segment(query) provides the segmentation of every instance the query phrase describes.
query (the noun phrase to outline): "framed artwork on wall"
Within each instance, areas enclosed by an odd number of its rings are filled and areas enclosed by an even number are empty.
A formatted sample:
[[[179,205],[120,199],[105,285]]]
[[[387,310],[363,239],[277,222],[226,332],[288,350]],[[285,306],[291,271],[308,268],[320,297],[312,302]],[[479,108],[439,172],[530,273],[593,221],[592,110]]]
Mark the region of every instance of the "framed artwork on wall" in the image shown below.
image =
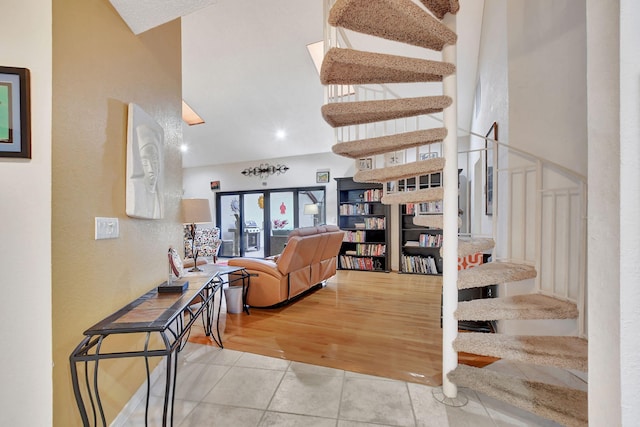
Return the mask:
[[[0,157],[31,158],[30,100],[30,74],[27,68],[5,67],[0,67]]]
[[[436,152],[426,152],[424,153],[420,153],[420,160],[426,160],[439,157],[438,153]]]
[[[402,149],[401,151],[397,151],[393,152],[385,153],[384,157],[385,161],[385,166],[392,166],[397,165],[404,164],[405,158],[405,153]]]
[[[372,157],[368,157],[364,158],[361,158],[357,160],[356,161],[356,166],[357,170],[372,170],[374,167],[374,158]]]
[[[330,171],[328,170],[320,170],[316,172],[316,183],[328,183],[330,178]]]
[[[330,181],[329,180],[329,171],[327,170],[316,171],[316,182],[319,184],[325,184]]]
[[[220,190],[220,181],[211,181],[210,183],[210,187],[212,191],[215,191]]]

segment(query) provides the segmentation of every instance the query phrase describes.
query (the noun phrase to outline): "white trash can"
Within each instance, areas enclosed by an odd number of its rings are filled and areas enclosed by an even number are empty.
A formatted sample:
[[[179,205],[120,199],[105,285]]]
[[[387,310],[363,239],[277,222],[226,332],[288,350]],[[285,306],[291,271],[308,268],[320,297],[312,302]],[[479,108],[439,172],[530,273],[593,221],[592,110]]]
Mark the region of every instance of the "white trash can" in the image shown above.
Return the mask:
[[[227,309],[227,313],[237,314],[238,313],[242,313],[243,309],[243,305],[242,296],[243,286],[229,286],[224,290]]]

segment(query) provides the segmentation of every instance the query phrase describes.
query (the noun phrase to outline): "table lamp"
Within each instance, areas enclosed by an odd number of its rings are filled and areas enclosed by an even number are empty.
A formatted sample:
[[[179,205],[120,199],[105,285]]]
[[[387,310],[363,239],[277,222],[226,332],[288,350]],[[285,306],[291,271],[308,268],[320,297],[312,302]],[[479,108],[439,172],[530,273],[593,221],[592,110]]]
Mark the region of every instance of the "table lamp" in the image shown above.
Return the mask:
[[[183,199],[182,203],[183,223],[189,225],[189,231],[191,235],[192,245],[192,252],[194,259],[194,267],[188,271],[193,272],[202,271],[197,265],[198,250],[195,249],[196,224],[207,223],[212,222],[209,201],[208,199]]]

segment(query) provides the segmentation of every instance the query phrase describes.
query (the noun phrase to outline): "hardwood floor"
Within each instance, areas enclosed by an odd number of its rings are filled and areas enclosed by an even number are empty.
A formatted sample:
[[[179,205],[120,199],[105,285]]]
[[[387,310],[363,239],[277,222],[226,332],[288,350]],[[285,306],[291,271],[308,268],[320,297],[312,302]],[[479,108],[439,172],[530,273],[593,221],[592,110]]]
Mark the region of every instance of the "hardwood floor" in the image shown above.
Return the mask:
[[[326,286],[284,307],[276,309],[251,309],[251,314],[229,314],[220,319],[225,348],[389,378],[435,386],[441,384],[441,347],[442,335],[440,323],[441,277],[350,271],[339,271]],[[461,354],[460,361],[477,366],[483,366],[497,359]],[[212,340],[204,335],[201,327],[193,329],[190,342],[212,344]]]

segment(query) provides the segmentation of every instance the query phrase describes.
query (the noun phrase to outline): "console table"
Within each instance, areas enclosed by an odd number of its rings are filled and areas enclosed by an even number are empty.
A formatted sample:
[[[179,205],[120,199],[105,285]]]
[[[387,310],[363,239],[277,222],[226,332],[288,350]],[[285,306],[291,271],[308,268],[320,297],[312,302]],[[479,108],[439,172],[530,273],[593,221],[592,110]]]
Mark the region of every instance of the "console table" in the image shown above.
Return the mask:
[[[87,398],[91,408],[93,425],[98,425],[98,416],[103,426],[107,426],[98,386],[99,360],[134,357],[144,357],[146,370],[147,388],[145,419],[148,419],[150,387],[150,376],[149,357],[166,357],[166,374],[163,416],[163,426],[173,425],[173,406],[176,385],[178,353],[184,348],[192,325],[201,315],[206,335],[211,336],[219,347],[223,347],[219,327],[219,323],[223,285],[228,282],[222,276],[232,274],[244,282],[250,278],[244,268],[212,265],[204,265],[202,273],[191,273],[182,278],[189,281],[189,288],[181,293],[159,293],[156,287],[83,332],[85,337],[70,355],[71,376],[75,396],[84,426],[91,426],[83,395]],[[107,338],[120,334],[142,334],[145,338],[141,348],[118,351]],[[211,330],[214,316],[214,297],[218,290],[220,294],[216,325],[216,337]],[[81,390],[78,372],[78,366],[84,366],[83,390]]]

